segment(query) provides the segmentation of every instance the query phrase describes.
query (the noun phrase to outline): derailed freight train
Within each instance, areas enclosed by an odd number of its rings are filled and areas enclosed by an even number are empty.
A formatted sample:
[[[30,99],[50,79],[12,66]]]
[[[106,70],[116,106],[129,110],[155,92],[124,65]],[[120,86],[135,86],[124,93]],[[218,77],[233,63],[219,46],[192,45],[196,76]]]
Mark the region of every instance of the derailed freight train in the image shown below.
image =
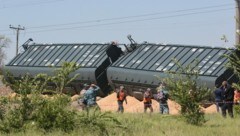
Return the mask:
[[[227,63],[227,58],[221,56],[224,54],[230,54],[232,51],[225,48],[200,46],[191,46],[171,44],[152,44],[148,43],[138,44],[133,43],[129,45],[111,43],[107,44],[98,44],[100,43],[86,44],[83,43],[79,44],[35,44],[28,46],[25,51],[19,54],[10,61],[4,68],[9,71],[17,78],[28,73],[34,76],[35,75],[41,73],[52,74],[54,69],[61,66],[61,62],[75,62],[82,67],[76,71],[72,75],[79,73],[80,77],[76,79],[72,85],[75,91],[80,91],[82,83],[96,82],[101,89],[101,95],[104,96],[111,92],[117,86],[124,85],[129,95],[130,95],[140,98],[141,91],[149,87],[154,90],[158,86],[160,82],[155,76],[166,77],[165,71],[169,70],[174,71],[179,71],[177,66],[173,61],[173,57],[177,60],[184,66],[194,62],[194,60],[199,60],[196,66],[200,70],[199,83],[205,83],[208,87],[213,89],[216,83],[220,83],[223,80],[228,80],[230,83],[238,81],[231,70],[227,70],[224,65]]]

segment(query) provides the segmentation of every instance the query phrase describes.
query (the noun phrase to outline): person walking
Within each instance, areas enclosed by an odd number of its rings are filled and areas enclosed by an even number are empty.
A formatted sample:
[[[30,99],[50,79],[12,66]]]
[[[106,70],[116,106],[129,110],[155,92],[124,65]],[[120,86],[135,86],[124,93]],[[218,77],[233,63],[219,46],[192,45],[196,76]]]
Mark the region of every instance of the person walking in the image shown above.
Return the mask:
[[[161,83],[157,91],[158,91],[157,95],[157,99],[159,103],[159,108],[160,114],[169,114],[169,107],[167,101],[169,99],[169,95],[167,90],[165,88],[165,84],[163,83]]]
[[[152,101],[151,99],[152,97],[151,89],[149,88],[148,87],[146,91],[145,91],[143,100],[144,106],[144,112],[145,114],[148,108],[149,108],[151,113],[153,112]]]
[[[226,117],[226,112],[227,110],[229,115],[232,119],[233,117],[233,108],[234,92],[234,87],[233,89],[231,85],[226,82],[228,81],[224,81],[223,80],[221,89],[223,90],[222,92],[223,102],[223,106],[221,107],[222,111],[222,115],[225,119]]]
[[[216,89],[214,91],[215,103],[217,112],[220,112],[221,111],[221,107],[223,104],[223,99],[222,95],[223,91],[220,87],[221,86],[217,84],[216,87]]]
[[[117,98],[118,108],[117,112],[119,112],[123,113],[124,112],[123,101],[124,103],[124,100],[127,105],[127,101],[126,96],[127,96],[125,90],[124,91],[124,86],[120,86],[120,88],[118,92],[117,93]]]

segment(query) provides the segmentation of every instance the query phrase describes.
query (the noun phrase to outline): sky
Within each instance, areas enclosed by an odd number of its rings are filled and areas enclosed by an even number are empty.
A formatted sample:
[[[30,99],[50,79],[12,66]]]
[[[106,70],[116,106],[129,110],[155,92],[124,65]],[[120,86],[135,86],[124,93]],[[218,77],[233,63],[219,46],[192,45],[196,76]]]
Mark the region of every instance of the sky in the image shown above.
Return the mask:
[[[17,28],[19,24],[26,29],[20,31],[19,40],[19,45],[21,45],[31,37],[36,44],[47,43],[108,43],[114,40],[120,43],[128,44],[131,42],[127,39],[127,35],[131,34],[133,39],[138,43],[146,42],[153,43],[176,44],[199,46],[226,47],[233,47],[235,40],[235,0],[0,0],[0,35],[3,35],[12,41],[5,50],[7,56],[5,63],[9,62],[16,55],[16,31],[9,28],[9,24]],[[227,38],[228,42],[224,42],[221,38],[224,34]]]

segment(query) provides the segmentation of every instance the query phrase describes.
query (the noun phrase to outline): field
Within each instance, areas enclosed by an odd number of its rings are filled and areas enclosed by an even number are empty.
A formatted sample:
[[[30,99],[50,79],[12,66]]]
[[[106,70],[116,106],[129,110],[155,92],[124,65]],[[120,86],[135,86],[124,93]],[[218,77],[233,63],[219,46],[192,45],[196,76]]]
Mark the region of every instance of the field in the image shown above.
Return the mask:
[[[206,116],[207,122],[202,126],[194,126],[186,124],[179,116],[167,115],[160,115],[156,113],[152,114],[153,115],[148,114],[136,113],[138,114],[130,113],[119,114],[117,113],[111,113],[115,116],[120,120],[127,129],[109,128],[109,135],[124,136],[182,136],[235,136],[239,135],[240,123],[240,117],[235,117],[234,119],[228,118],[224,119],[218,114],[207,114]],[[58,131],[47,133],[40,132],[34,129],[28,130],[24,133],[22,132],[13,135],[15,136],[40,136],[44,135],[51,136],[58,136],[62,135],[77,136],[81,135],[88,136],[97,135],[90,131],[83,131],[79,128],[70,133],[65,133]]]
[[[108,126],[106,128],[109,135],[118,136],[235,136],[239,135],[240,125],[240,115],[236,116],[232,119],[228,117],[224,119],[219,113],[207,114],[205,115],[206,123],[201,126],[196,126],[187,124],[179,115],[172,112],[173,115],[161,115],[157,113],[157,110],[151,114],[147,113],[147,114],[142,113],[142,102],[136,101],[133,97],[128,97],[128,105],[124,105],[127,113],[120,114],[115,112],[116,110],[116,95],[112,94],[105,98],[98,101],[99,106],[101,107],[102,111],[113,111],[108,115],[112,116],[121,122],[121,127],[114,127],[114,125],[106,124],[110,122],[103,122],[103,126],[104,125]],[[81,135],[86,136],[95,136],[99,135],[102,136],[101,132],[94,130],[97,128],[91,127],[87,129],[79,127],[68,133],[63,132],[59,130],[55,130],[48,132],[41,131],[40,129],[37,129],[33,122],[29,122],[27,128],[25,132],[22,131],[18,133],[0,134],[2,136],[44,136],[42,135],[51,136],[60,136],[64,135],[69,136],[77,136]],[[12,91],[8,88],[0,88],[0,95],[4,96],[8,96]],[[155,109],[158,108],[156,103]],[[81,114],[81,111],[77,113]],[[171,113],[171,108],[169,112]],[[102,109],[105,107],[105,110]],[[110,101],[114,103],[110,103]]]

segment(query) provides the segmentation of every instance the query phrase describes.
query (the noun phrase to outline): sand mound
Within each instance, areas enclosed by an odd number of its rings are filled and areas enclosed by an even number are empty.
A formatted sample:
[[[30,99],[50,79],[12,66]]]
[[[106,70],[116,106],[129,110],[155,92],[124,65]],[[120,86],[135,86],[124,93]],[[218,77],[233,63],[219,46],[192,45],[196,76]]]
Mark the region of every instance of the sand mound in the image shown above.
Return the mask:
[[[114,112],[117,111],[118,106],[117,102],[116,93],[113,93],[102,99],[96,102],[102,111],[110,111]],[[125,112],[136,113],[141,113],[145,110],[143,109],[144,107],[143,102],[142,102],[131,96],[127,96],[127,105],[124,101],[124,108]],[[173,101],[169,100],[168,99],[169,111],[170,109],[170,114],[174,115],[180,113],[178,112],[180,109],[180,105]],[[152,100],[152,104],[154,112],[159,112],[159,104],[156,100]]]
[[[102,100],[97,101],[98,106],[99,106],[102,111],[113,111],[113,112],[117,111],[118,106],[117,101],[116,95],[118,94],[115,93],[113,93],[109,95],[104,98],[100,99]],[[143,106],[142,102],[138,101],[136,98],[129,96],[127,96],[127,105],[124,101],[124,104],[123,104],[125,112],[143,112]]]
[[[71,98],[71,101],[77,101],[80,96],[80,95],[75,94],[75,96],[74,94]]]
[[[206,108],[203,108],[203,111],[208,114],[215,113],[217,113],[216,105],[214,104],[212,104],[212,105]]]

